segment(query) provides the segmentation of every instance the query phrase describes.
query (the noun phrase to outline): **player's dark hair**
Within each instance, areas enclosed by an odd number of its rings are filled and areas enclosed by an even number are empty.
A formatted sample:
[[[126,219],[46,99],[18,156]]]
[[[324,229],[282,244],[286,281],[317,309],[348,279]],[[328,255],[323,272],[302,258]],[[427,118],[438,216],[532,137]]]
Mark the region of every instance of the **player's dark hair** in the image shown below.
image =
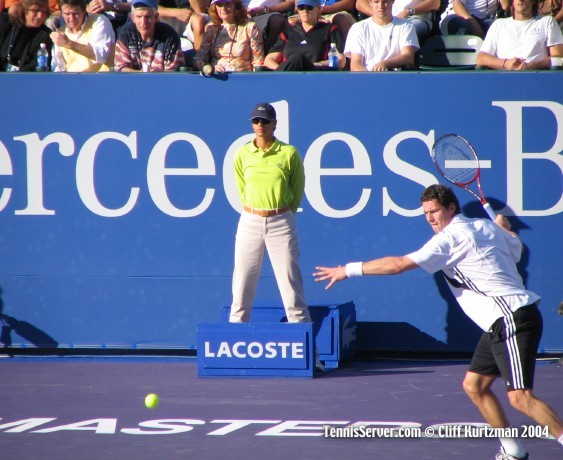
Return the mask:
[[[458,200],[452,189],[444,185],[439,184],[435,184],[426,188],[423,193],[421,197],[421,202],[432,201],[434,200],[438,203],[448,209],[451,204],[455,204],[455,211],[454,215],[461,213],[461,208]]]

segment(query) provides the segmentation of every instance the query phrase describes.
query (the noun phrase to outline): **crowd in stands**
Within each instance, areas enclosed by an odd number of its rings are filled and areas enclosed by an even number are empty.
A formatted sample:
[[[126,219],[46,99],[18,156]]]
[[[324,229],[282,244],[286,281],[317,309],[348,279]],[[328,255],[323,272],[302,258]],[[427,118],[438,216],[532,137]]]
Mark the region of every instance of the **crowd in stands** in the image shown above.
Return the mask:
[[[320,71],[329,69],[328,51],[334,43],[338,53],[337,68],[353,71],[380,71],[416,68],[417,53],[426,40],[434,34],[480,36],[484,41],[477,58],[479,68],[506,70],[549,69],[552,57],[563,56],[563,0],[86,0],[0,0],[0,72],[37,71],[37,54],[43,43],[48,52],[48,68],[55,72],[77,72],[126,71],[151,72],[193,69],[206,74],[245,71]]]

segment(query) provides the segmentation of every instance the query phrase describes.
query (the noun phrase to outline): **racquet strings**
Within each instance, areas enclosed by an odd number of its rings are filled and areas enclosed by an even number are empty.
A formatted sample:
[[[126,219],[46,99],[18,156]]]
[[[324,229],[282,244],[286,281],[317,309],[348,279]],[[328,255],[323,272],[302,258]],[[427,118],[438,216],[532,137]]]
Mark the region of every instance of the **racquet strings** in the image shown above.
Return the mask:
[[[433,156],[436,165],[443,176],[448,180],[452,182],[465,185],[470,183],[477,177],[479,169],[479,164],[477,156],[469,144],[463,139],[455,135],[447,135],[437,141],[434,147]]]

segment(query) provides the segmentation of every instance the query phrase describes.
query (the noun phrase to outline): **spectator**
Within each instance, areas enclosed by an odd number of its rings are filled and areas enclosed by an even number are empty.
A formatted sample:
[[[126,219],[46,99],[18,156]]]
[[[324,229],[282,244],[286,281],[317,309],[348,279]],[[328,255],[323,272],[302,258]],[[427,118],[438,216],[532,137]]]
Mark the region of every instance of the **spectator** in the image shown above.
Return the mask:
[[[288,22],[284,31],[280,36],[265,59],[265,66],[272,70],[297,71],[310,71],[328,69],[328,53],[331,43],[335,43],[339,52],[339,68],[343,68],[346,62],[344,55],[340,54],[343,49],[343,42],[342,35],[335,24],[319,21],[321,14],[321,8],[319,0],[297,0],[297,8],[299,19],[294,25]]]
[[[555,19],[550,16],[538,16],[538,0],[513,0],[513,17],[498,19],[491,26],[486,36],[477,58],[477,65],[494,69],[519,70],[527,70],[546,69],[550,67],[550,56],[563,56],[563,35]]]
[[[284,29],[288,14],[294,12],[295,0],[250,0],[248,4],[245,0],[245,5],[247,9],[248,15],[258,26],[263,35],[264,41],[264,53],[267,54],[272,46],[276,41],[279,35]]]
[[[440,7],[440,0],[396,0],[393,4],[392,11],[392,15],[398,18],[405,19],[412,23],[415,28],[419,43],[422,44],[431,33],[433,25],[433,13],[438,11]],[[370,11],[369,0],[357,0],[356,7],[358,11],[366,15],[371,15]]]
[[[263,49],[263,37],[256,24],[248,19],[246,10],[242,4],[241,0],[212,0],[209,12],[212,24],[207,26],[200,50],[194,60],[194,66],[201,71],[206,64],[213,66],[213,71],[222,72],[245,71],[251,71],[262,64],[264,56]]]
[[[150,72],[175,71],[184,64],[184,57],[180,45],[180,37],[172,27],[167,24],[158,21],[158,5],[157,0],[132,0],[132,21],[123,26],[120,30],[116,46],[115,70],[125,72]]]
[[[504,10],[508,9],[511,0],[449,0],[449,3],[441,17],[440,28],[443,35],[475,35],[484,38],[488,29],[495,20],[499,6]]]
[[[58,21],[61,15],[59,0],[49,0],[48,4],[49,4],[50,15],[45,22],[46,25],[53,30],[55,21]],[[4,19],[8,19],[8,14],[14,14],[17,6],[21,0],[0,0],[0,13],[4,10],[6,14]]]
[[[344,55],[350,58],[350,71],[384,71],[409,66],[414,66],[414,58],[419,46],[414,26],[405,19],[393,18],[392,13],[392,0],[368,0],[372,11],[372,16],[353,25],[346,40]]]
[[[131,9],[131,0],[114,0],[111,2],[104,0],[92,0],[88,3],[87,10],[88,14],[102,14],[107,17],[110,21],[114,30],[114,33],[117,35],[119,28],[126,23]]]
[[[45,44],[49,53],[49,61],[52,44],[50,37],[51,30],[44,24],[49,15],[49,7],[48,0],[21,0],[14,8],[8,20],[4,19],[0,24],[0,71],[4,72],[25,71],[35,71],[37,52],[42,42]]]
[[[173,27],[180,36],[184,36],[189,42],[191,47],[197,52],[200,48],[204,33],[205,27],[209,19],[207,11],[210,4],[208,0],[159,0],[158,12],[161,21]],[[188,51],[189,47],[185,47],[184,51]]]
[[[86,11],[87,6],[85,0],[60,0],[62,15],[66,25],[51,33],[51,38],[54,43],[52,65],[53,71],[87,72],[108,71],[113,64],[115,43],[115,35],[110,22],[105,16],[94,14],[89,15]]]
[[[321,18],[323,21],[330,22],[336,26],[337,26],[345,41],[351,27],[356,21],[350,12],[354,12],[356,8],[356,0],[321,0]]]
[[[553,16],[558,23],[561,29],[563,30],[563,15],[562,0],[541,0],[539,3],[539,14],[544,15]]]

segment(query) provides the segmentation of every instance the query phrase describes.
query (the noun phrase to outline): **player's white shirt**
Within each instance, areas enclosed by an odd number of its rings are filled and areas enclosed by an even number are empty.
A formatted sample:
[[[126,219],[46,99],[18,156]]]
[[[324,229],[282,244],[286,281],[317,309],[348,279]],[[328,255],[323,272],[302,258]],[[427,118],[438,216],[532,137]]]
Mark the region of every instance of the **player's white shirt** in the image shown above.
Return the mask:
[[[484,219],[470,219],[457,214],[448,225],[417,251],[407,255],[414,262],[429,273],[434,273],[441,270],[452,282],[448,283],[456,299],[466,314],[480,327],[486,331],[499,318],[507,315],[523,306],[539,301],[540,297],[536,294],[526,290],[515,265],[520,259],[522,245],[519,239],[503,230],[490,220]]]
[[[549,56],[548,47],[563,44],[563,34],[554,18],[550,16],[539,16],[523,21],[517,21],[512,18],[498,19],[492,24],[485,38],[481,51],[501,59],[523,58],[528,63],[539,61]]]
[[[456,2],[460,2],[464,4],[470,14],[481,19],[490,18],[494,18],[496,14],[498,6],[498,0],[449,0],[449,3],[445,10],[440,17],[442,21],[446,16],[456,14],[453,8],[453,4]]]
[[[418,49],[419,45],[416,33],[414,27],[408,21],[393,17],[391,23],[384,26],[377,25],[372,18],[369,18],[353,24],[349,31],[345,44],[344,55],[350,58],[352,54],[359,54],[364,56],[364,64],[369,71],[376,64],[386,59],[399,56],[401,53],[401,49],[407,46],[412,46]]]

